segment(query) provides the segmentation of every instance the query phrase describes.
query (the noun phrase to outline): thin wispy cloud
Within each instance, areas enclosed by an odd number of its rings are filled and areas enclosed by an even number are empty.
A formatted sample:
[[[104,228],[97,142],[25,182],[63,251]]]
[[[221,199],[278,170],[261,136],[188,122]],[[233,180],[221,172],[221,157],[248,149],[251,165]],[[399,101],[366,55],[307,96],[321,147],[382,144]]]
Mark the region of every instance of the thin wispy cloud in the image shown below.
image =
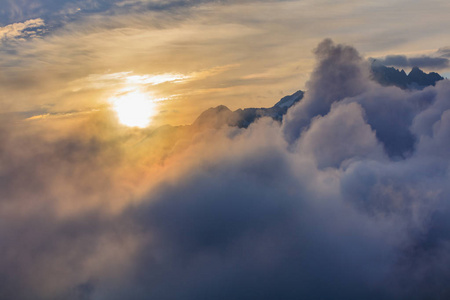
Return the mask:
[[[270,106],[275,99],[294,92],[299,88],[303,88],[313,65],[311,50],[317,42],[325,36],[332,36],[355,45],[365,53],[376,54],[385,51],[401,53],[416,41],[433,38],[434,43],[426,43],[426,49],[442,47],[442,38],[435,33],[423,32],[422,24],[409,22],[407,31],[403,30],[405,22],[422,9],[432,10],[436,17],[427,20],[432,23],[438,20],[442,29],[446,21],[440,17],[445,8],[445,3],[436,2],[434,6],[426,7],[420,3],[410,4],[411,15],[402,15],[392,18],[388,11],[401,8],[404,3],[387,4],[379,3],[375,8],[386,13],[374,15],[372,6],[365,4],[285,1],[235,2],[194,2],[183,5],[168,1],[166,9],[156,9],[140,4],[133,4],[138,10],[127,8],[111,12],[106,3],[73,3],[73,9],[83,8],[74,19],[66,18],[62,26],[47,26],[47,34],[43,40],[9,47],[0,58],[0,65],[8,68],[8,77],[26,83],[23,88],[38,89],[34,94],[43,99],[23,101],[12,101],[8,105],[11,109],[24,110],[27,102],[31,102],[28,109],[39,109],[43,105],[58,107],[65,111],[79,108],[65,105],[66,99],[56,94],[64,94],[69,83],[96,74],[118,73],[131,71],[137,74],[192,74],[228,65],[240,66],[205,78],[204,82],[192,81],[171,91],[161,84],[156,90],[158,97],[168,97],[170,93],[178,95],[183,107],[165,107],[164,110],[183,112],[169,116],[168,123],[177,124],[187,124],[193,121],[197,115],[210,106],[226,104],[235,109],[242,107],[240,99],[245,99],[249,106],[261,107]],[[63,3],[53,6],[50,2],[39,5],[59,12]],[[46,84],[33,85],[41,78],[46,78]],[[44,22],[49,25],[55,18],[47,17]],[[89,98],[91,102],[98,100],[98,94]],[[191,101],[196,103],[196,108],[187,106]],[[80,109],[85,109],[87,105],[80,101]],[[361,37],[360,31],[367,33]],[[77,102],[70,100],[72,106]],[[197,90],[202,90],[201,97]]]
[[[179,83],[187,80],[191,78],[191,76],[180,74],[175,74],[169,73],[163,74],[147,75],[149,74],[141,75],[133,74],[132,70],[127,72],[122,72],[107,74],[92,74],[83,79],[77,80],[71,83],[74,90],[87,89],[91,89],[115,88],[119,85],[126,87],[154,85],[171,82],[172,83]]]

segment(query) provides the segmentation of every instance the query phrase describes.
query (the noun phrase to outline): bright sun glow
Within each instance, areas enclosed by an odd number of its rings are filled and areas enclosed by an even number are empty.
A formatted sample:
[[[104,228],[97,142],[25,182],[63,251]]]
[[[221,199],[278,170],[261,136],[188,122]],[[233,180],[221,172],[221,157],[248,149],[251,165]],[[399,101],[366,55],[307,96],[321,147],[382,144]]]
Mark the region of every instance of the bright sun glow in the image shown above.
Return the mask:
[[[149,96],[148,94],[138,91],[133,91],[110,99],[110,103],[112,104],[115,111],[121,124],[132,127],[138,127],[142,128],[146,127],[150,124],[151,118],[156,113],[155,104]]]

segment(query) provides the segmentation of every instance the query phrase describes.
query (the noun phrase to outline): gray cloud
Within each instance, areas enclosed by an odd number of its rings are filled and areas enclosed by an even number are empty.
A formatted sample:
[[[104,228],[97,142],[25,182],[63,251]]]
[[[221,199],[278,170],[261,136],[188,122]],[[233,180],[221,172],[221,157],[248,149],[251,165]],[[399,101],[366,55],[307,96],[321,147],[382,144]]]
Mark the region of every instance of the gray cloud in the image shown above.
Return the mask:
[[[314,117],[327,114],[330,110],[332,104],[349,96],[355,96],[361,93],[368,88],[368,77],[367,68],[362,67],[363,61],[358,52],[353,47],[342,45],[335,45],[331,40],[327,39],[318,45],[315,51],[317,62],[316,68],[312,74],[309,82],[307,82],[307,88],[308,92],[303,100],[288,112],[284,126],[287,139],[292,142],[300,136],[302,130],[306,128]]]
[[[381,63],[387,66],[392,66],[404,68],[410,67],[414,67],[435,69],[442,69],[450,67],[449,60],[445,56],[441,57],[423,56],[413,57],[409,57],[402,55],[389,55],[385,57],[377,60]]]
[[[449,262],[449,160],[450,84],[446,79],[421,91],[408,91],[377,85],[369,79],[368,65],[354,48],[325,40],[316,48],[317,65],[309,82],[305,98],[289,111],[283,124],[264,118],[247,128],[167,127],[139,131],[119,127],[109,113],[101,111],[78,118],[47,119],[22,122],[10,119],[0,120],[0,216],[2,221],[0,240],[5,241],[0,248],[0,289],[4,299],[312,299],[436,299],[450,297],[450,271],[445,267]]]

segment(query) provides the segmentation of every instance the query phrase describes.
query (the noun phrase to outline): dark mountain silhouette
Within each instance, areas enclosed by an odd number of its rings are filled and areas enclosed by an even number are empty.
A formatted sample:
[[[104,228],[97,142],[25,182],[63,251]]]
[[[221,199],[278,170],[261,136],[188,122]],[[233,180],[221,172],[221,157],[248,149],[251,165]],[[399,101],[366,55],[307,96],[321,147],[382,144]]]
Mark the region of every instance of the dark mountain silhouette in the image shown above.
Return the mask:
[[[433,72],[427,74],[417,67],[414,67],[408,75],[408,79],[410,80],[411,84],[416,84],[420,87],[424,87],[432,85],[433,86],[435,85],[437,81],[443,80],[444,78],[437,73]]]
[[[201,127],[205,126],[209,127],[218,128],[224,125],[235,126],[241,128],[245,128],[258,119],[262,117],[269,117],[280,122],[289,108],[302,99],[304,95],[304,91],[297,91],[296,93],[284,97],[272,107],[268,108],[250,108],[240,109],[233,111],[223,105],[218,106],[214,108],[210,108],[202,113],[194,122],[192,125],[196,127]]]
[[[238,109],[234,111],[223,105],[218,106],[214,108],[210,108],[202,113],[191,126],[198,127],[219,128],[225,125],[242,128],[246,128],[258,119],[262,117],[270,117],[275,120],[281,122],[288,109],[301,100],[304,96],[304,91],[299,90],[293,94],[284,97],[273,106],[269,108],[252,108]],[[374,59],[371,66],[372,79],[384,86],[396,86],[403,89],[422,89],[428,86],[433,86],[439,81],[445,79],[436,72],[426,73],[417,67],[412,68],[411,72],[408,75],[403,69],[399,70],[395,68],[385,66]]]
[[[372,75],[372,79],[385,86],[396,86],[403,89],[422,89],[428,86],[434,86],[436,82],[445,79],[437,73],[433,72],[427,74],[417,67],[413,67],[410,73],[408,75],[403,69],[399,70],[395,68],[391,67],[387,67],[375,60],[373,60],[371,67]]]

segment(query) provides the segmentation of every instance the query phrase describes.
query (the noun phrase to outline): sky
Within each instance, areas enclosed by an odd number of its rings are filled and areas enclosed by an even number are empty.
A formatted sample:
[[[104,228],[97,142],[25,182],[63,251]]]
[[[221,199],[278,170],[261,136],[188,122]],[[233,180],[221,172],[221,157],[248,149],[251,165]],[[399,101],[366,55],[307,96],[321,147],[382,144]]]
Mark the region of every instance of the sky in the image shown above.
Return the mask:
[[[447,47],[449,21],[447,17],[449,6],[447,1],[196,1],[143,1],[85,0],[73,1],[27,0],[15,1],[3,0],[0,9],[1,60],[0,66],[2,70],[1,87],[3,111],[19,113],[28,116],[81,112],[104,108],[110,104],[108,100],[116,95],[131,76],[141,76],[142,81],[135,84],[150,94],[157,103],[158,114],[153,118],[153,125],[183,125],[192,123],[201,112],[210,107],[225,105],[233,110],[248,107],[270,107],[282,97],[304,88],[314,65],[313,49],[323,38],[331,38],[342,43],[353,45],[367,57],[403,56],[415,59],[425,56],[445,60],[419,66],[446,74],[450,71],[447,61],[448,52],[437,52]],[[167,81],[153,83],[144,80],[156,76],[167,76]],[[399,63],[401,68],[410,69],[410,64],[404,59]]]
[[[436,71],[445,77],[450,75],[449,1],[293,1],[51,0],[0,0],[0,299],[32,300],[62,299],[77,300],[165,299],[169,300],[290,299],[448,299],[450,295],[450,184],[450,82],[446,79],[426,88],[403,90],[394,86],[382,86],[371,79],[370,64],[374,58],[384,64],[408,71],[416,65],[427,72]],[[193,121],[206,109],[224,104],[231,109],[273,106],[279,99],[300,90],[305,91],[303,99],[289,109],[281,122],[265,117],[244,128]],[[221,124],[223,109],[210,110],[209,117]]]

